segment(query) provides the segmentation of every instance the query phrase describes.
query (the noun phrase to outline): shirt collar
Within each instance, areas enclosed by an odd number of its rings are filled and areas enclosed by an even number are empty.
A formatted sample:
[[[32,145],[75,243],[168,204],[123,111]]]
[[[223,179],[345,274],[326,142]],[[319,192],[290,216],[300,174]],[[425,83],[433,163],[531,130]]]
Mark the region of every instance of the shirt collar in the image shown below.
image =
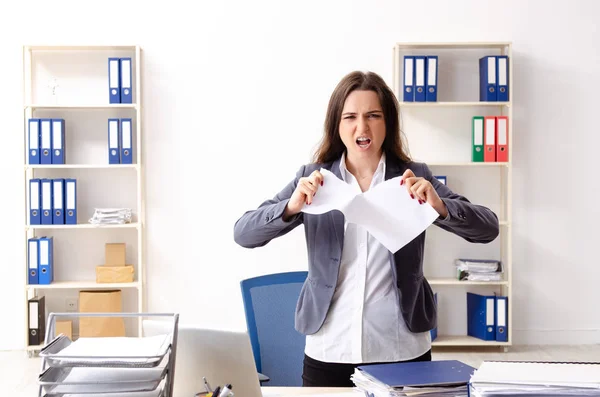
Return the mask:
[[[341,174],[343,179],[346,180],[346,172],[350,173],[347,169],[345,159],[346,161],[346,152],[344,151],[341,156],[339,167],[340,173]],[[376,168],[375,173],[376,174],[381,171],[383,175],[385,175],[386,167],[386,156],[385,151],[382,151],[382,154],[378,164],[377,170]]]

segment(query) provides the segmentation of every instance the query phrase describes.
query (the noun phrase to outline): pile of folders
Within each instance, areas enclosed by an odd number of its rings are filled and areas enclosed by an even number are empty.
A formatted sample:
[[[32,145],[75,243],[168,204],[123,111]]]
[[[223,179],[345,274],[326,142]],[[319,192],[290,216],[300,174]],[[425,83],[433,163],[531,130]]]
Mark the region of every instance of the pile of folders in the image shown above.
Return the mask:
[[[57,178],[53,179],[45,178],[34,178],[29,180],[29,225],[76,224],[77,224],[77,183],[76,179],[69,179]]]
[[[509,135],[508,116],[474,116],[472,119],[472,162],[509,162]]]

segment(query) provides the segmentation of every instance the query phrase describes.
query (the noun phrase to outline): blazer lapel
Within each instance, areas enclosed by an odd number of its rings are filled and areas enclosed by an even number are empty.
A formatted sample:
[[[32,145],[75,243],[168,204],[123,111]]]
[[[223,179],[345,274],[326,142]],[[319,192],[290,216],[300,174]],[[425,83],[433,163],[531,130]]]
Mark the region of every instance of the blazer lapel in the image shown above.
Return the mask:
[[[345,217],[341,211],[335,210],[337,211],[331,211],[329,214],[333,224],[333,228],[341,250],[343,248],[344,234]],[[340,170],[340,165],[341,157],[333,162],[330,170],[335,176],[341,180],[343,180]]]
[[[385,180],[388,180],[398,176],[402,176],[407,168],[407,164],[398,161],[393,159],[392,156],[386,155],[386,165]]]

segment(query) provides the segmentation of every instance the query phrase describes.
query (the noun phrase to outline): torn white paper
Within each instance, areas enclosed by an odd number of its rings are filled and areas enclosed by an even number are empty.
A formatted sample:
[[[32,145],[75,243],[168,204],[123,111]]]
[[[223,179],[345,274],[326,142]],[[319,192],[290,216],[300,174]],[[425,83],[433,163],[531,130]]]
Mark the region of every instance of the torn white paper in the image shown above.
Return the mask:
[[[421,204],[416,199],[412,199],[405,185],[400,185],[401,177],[390,179],[377,185],[364,193],[358,193],[348,184],[338,178],[332,173],[324,168],[320,170],[324,178],[323,185],[318,190],[311,205],[305,205],[302,211],[309,214],[320,214],[335,210],[340,210],[348,222],[363,226],[380,242],[391,252],[395,252],[414,239],[435,221],[439,215],[436,210],[427,203]]]

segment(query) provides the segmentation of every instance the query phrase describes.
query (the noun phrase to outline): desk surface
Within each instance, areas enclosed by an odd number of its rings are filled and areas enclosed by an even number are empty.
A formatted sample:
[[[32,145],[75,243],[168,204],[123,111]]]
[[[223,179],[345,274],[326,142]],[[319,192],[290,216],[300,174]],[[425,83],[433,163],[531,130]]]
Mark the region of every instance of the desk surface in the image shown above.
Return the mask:
[[[352,387],[347,388],[305,387],[262,387],[263,394],[267,397],[271,396],[286,397],[304,396],[309,397],[314,395],[317,396],[329,394],[335,395],[336,394],[346,394],[351,395],[353,391]]]

